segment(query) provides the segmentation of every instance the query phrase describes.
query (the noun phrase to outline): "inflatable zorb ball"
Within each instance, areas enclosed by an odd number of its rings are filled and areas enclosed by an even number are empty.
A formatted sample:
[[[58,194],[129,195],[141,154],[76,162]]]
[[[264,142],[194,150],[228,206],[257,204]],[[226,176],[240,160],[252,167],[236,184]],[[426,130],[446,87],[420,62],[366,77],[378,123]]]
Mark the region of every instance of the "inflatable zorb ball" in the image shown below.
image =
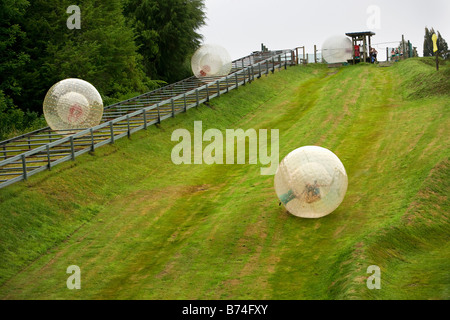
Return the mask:
[[[334,211],[342,202],[346,193],[348,184],[348,178],[344,166],[336,155],[330,151],[324,148],[315,146],[306,146],[294,150],[283,159],[275,175],[275,190],[280,201],[290,213],[296,216],[304,218],[319,218],[327,215]]]
[[[192,70],[194,74],[197,78],[212,77],[227,76],[230,72],[232,67],[232,63],[231,58],[229,54],[226,49],[218,45],[206,44],[199,48],[194,54],[191,60],[191,64]]]
[[[43,110],[45,118],[49,126],[54,130],[66,131],[63,133],[71,133],[79,129],[89,128],[98,125],[102,119],[103,111],[103,103],[100,95],[94,86],[84,80],[71,78],[63,80],[53,85],[47,93],[43,105]]]
[[[322,56],[324,60],[328,63],[337,63],[346,62],[351,59],[352,59],[353,55],[353,49],[351,40],[345,36],[332,36],[325,41],[322,46]]]

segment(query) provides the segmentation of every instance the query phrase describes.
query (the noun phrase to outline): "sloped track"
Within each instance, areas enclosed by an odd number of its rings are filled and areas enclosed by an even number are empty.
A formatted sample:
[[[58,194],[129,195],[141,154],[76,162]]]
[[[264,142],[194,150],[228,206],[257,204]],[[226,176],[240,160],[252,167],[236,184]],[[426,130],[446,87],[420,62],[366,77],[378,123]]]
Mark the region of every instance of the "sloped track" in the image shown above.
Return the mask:
[[[178,82],[121,102],[105,107],[101,124],[95,127],[78,130],[75,134],[68,135],[63,132],[52,130],[48,127],[44,128],[0,142],[0,189],[19,181],[27,180],[30,176],[51,168],[66,161],[73,160],[84,153],[91,152],[104,145],[113,143],[118,139],[129,136],[134,133],[187,110],[253,81],[257,78],[296,64],[297,59],[295,50],[282,50],[267,52],[257,52],[243,58],[233,61],[231,73],[224,77],[199,79],[195,77],[191,77]]]

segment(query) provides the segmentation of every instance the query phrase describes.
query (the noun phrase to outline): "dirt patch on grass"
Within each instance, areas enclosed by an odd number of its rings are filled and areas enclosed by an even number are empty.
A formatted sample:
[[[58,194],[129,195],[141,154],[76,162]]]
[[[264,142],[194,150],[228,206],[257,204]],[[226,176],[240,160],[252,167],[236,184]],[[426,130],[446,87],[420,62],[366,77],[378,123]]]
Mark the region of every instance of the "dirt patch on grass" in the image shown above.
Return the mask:
[[[346,227],[344,224],[343,226],[342,226],[337,229],[336,230],[333,235],[334,238],[337,238],[342,232]]]
[[[225,281],[223,282],[225,283],[223,283],[226,288],[235,288],[240,286],[242,282],[240,279],[230,279]]]
[[[177,263],[177,261],[176,261],[181,255],[180,253],[176,253],[174,256],[174,260],[171,261],[166,264],[162,271],[155,276],[155,278],[160,279],[169,274],[174,270],[175,266]]]

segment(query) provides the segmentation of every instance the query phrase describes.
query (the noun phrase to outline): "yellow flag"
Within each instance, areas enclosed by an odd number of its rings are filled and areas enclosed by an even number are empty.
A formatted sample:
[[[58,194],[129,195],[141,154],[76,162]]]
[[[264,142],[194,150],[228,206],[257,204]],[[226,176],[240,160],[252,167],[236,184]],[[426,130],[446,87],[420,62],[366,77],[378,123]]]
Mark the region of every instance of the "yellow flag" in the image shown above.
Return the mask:
[[[436,34],[434,34],[432,35],[433,47],[433,52],[437,52],[438,50],[437,44],[437,40],[438,38]]]

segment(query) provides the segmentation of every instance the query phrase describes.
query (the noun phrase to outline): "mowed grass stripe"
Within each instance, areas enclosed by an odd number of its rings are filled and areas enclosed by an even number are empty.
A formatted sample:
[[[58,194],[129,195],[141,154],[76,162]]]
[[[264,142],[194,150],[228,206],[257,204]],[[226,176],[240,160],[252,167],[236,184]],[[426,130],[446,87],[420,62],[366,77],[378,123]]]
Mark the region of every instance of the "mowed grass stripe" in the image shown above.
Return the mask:
[[[448,186],[443,181],[448,178],[448,95],[436,94],[412,98],[405,94],[404,68],[423,68],[421,60],[410,60],[389,69],[370,66],[358,66],[335,70],[321,66],[295,67],[263,79],[213,101],[212,108],[199,108],[132,138],[132,142],[120,142],[92,156],[86,156],[73,165],[16,187],[18,201],[25,194],[50,200],[58,199],[67,205],[54,208],[54,214],[65,213],[66,221],[48,217],[50,223],[77,231],[8,281],[0,289],[1,298],[116,299],[260,299],[401,298],[414,297],[445,298],[448,293],[448,276],[443,272],[428,272],[429,267],[441,271],[445,266],[445,259],[436,257],[448,256],[448,246],[439,246],[448,233],[448,201],[445,196]],[[273,177],[260,176],[258,165],[175,166],[170,163],[171,131],[182,126],[192,131],[194,120],[203,120],[203,128],[280,128],[280,157],[300,146],[318,144],[333,150],[342,160],[349,173],[349,190],[344,202],[336,212],[320,220],[306,220],[293,217],[280,208],[273,189]],[[383,291],[369,291],[365,285],[366,269],[371,264],[378,264],[383,270]],[[72,263],[82,268],[82,291],[69,291],[65,286],[65,270]],[[62,195],[74,185],[76,192],[69,201]],[[413,272],[424,275],[425,279],[419,282]],[[107,174],[107,169],[114,171],[118,181]],[[3,264],[4,275],[14,269]],[[9,255],[8,261],[21,265]],[[83,226],[78,222],[84,212]],[[83,204],[83,192],[89,203]],[[440,201],[427,201],[433,196]],[[35,226],[32,220],[27,230]],[[415,220],[410,217],[424,216]]]

